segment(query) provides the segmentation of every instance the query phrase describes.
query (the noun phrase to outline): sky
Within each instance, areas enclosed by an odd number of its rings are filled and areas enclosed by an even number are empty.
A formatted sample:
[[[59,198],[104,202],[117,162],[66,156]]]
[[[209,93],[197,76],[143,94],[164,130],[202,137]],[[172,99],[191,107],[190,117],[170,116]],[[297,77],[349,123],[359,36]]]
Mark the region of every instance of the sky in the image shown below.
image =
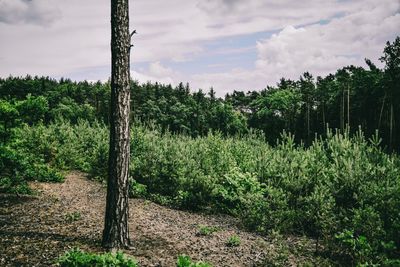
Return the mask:
[[[130,0],[130,28],[138,31],[134,37],[131,55],[131,77],[141,82],[149,81],[176,84],[189,82],[193,90],[201,88],[206,92],[212,86],[220,97],[234,90],[258,90],[277,83],[281,77],[297,79],[307,70],[315,76],[324,76],[348,65],[366,66],[364,61],[366,57],[380,67],[379,58],[387,41],[393,41],[400,32],[400,0],[183,0]],[[74,80],[106,81],[110,76],[110,0],[0,0],[0,77],[34,75],[42,75],[57,78],[65,77]]]

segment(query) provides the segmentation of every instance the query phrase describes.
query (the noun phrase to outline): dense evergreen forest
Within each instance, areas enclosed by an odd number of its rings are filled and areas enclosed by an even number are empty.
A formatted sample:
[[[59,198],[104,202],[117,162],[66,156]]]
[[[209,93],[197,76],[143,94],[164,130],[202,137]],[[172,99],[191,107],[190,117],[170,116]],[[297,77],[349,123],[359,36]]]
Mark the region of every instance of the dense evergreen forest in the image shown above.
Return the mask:
[[[307,71],[295,81],[282,78],[276,86],[270,86],[260,91],[234,91],[223,98],[217,97],[215,90],[194,90],[187,84],[171,85],[131,82],[132,118],[130,184],[131,197],[140,197],[177,208],[227,213],[240,219],[247,228],[265,235],[276,233],[302,235],[315,239],[317,256],[326,264],[369,266],[375,264],[398,267],[400,255],[400,161],[398,154],[400,147],[400,36],[393,41],[386,44],[381,59],[384,66],[382,70],[366,58],[367,68],[352,66],[344,67],[325,77],[315,77]],[[89,173],[93,179],[105,179],[107,171],[110,82],[76,82],[66,79],[27,76],[0,78],[0,132],[2,145],[0,149],[0,190],[23,195],[33,193],[26,181],[64,181],[64,170],[79,170]]]
[[[175,87],[157,83],[139,84],[132,80],[132,106],[134,118],[146,123],[151,122],[174,133],[185,133],[193,137],[206,135],[210,130],[219,131],[225,135],[245,133],[252,129],[263,130],[268,141],[274,143],[283,130],[292,133],[298,142],[310,143],[317,135],[325,135],[327,127],[343,131],[348,127],[353,134],[361,128],[368,138],[378,131],[383,140],[383,144],[388,150],[399,149],[400,145],[399,127],[400,123],[400,75],[399,65],[400,37],[392,43],[388,42],[380,59],[384,64],[384,68],[380,69],[366,58],[367,68],[352,66],[344,67],[325,77],[315,77],[307,71],[296,81],[283,78],[276,86],[270,86],[260,91],[234,91],[223,98],[217,98],[212,87],[207,93],[201,89],[197,91],[182,83]],[[68,79],[55,80],[48,77],[33,77],[27,76],[0,79],[0,86],[2,135],[4,141],[11,125],[21,122],[32,124],[42,121],[46,123],[62,118],[74,123],[81,119],[92,121],[96,120],[108,123],[110,95],[110,83],[73,82]]]

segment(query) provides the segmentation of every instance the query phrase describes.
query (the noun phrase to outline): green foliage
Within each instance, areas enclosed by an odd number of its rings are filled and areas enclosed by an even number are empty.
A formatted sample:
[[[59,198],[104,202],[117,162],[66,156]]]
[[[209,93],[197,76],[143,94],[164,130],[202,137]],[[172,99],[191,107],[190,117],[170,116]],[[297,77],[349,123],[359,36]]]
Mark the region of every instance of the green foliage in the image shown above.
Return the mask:
[[[211,267],[213,266],[209,264],[201,261],[195,263],[193,262],[192,261],[190,257],[185,255],[180,255],[182,256],[178,256],[177,263],[176,267]]]
[[[106,128],[97,122],[90,123],[86,121],[81,121],[77,124],[73,126],[68,122],[60,121],[58,123],[47,126],[40,124],[34,127],[25,125],[15,131],[16,147],[21,151],[26,151],[27,156],[40,158],[42,162],[46,162],[59,169],[73,169],[85,171],[93,170],[93,176],[98,176],[104,174],[107,167],[108,137],[108,132]]]
[[[176,86],[153,83],[139,84],[135,81],[131,81],[132,109],[132,119],[141,121],[147,124],[156,124],[162,132],[183,133],[193,137],[206,136],[210,131],[219,132],[225,136],[248,133],[254,129],[262,130],[268,142],[273,144],[284,130],[296,134],[296,143],[311,144],[314,134],[325,135],[327,123],[333,129],[340,129],[343,134],[347,126],[352,134],[357,133],[357,126],[361,124],[368,139],[379,129],[382,139],[382,145],[390,152],[394,150],[399,151],[400,145],[399,131],[400,119],[400,97],[398,87],[400,76],[399,66],[400,36],[391,42],[387,42],[380,59],[385,66],[382,70],[366,58],[367,69],[355,66],[346,66],[325,77],[314,77],[308,72],[303,73],[297,81],[283,78],[274,86],[271,85],[260,91],[237,92],[228,93],[224,99],[216,97],[216,92],[211,88],[208,94],[200,90],[181,83]],[[0,121],[3,125],[0,129],[3,141],[9,138],[11,133],[9,129],[22,122],[32,125],[42,121],[47,124],[62,119],[74,124],[81,120],[98,121],[107,125],[109,121],[110,91],[110,82],[74,82],[68,79],[53,80],[48,77],[27,77],[10,77],[0,80]]]
[[[283,79],[275,86],[261,91],[235,92],[226,96],[224,100],[216,97],[213,89],[207,95],[201,91],[191,93],[188,85],[179,84],[175,89],[170,85],[132,83],[133,116],[135,120],[131,136],[130,196],[145,197],[166,205],[196,210],[203,209],[222,211],[240,218],[247,227],[265,234],[277,231],[314,237],[334,257],[339,256],[355,264],[368,264],[395,265],[399,258],[400,236],[400,158],[394,154],[385,154],[383,148],[390,152],[400,147],[398,131],[400,109],[399,94],[399,57],[400,37],[393,42],[387,42],[382,59],[386,66],[381,70],[367,59],[368,69],[352,66],[345,67],[330,75],[314,79],[310,73],[304,73],[298,81]],[[8,192],[29,193],[28,180],[61,181],[63,176],[56,170],[76,169],[88,172],[95,179],[105,179],[107,175],[110,83],[73,82],[63,79],[56,81],[48,78],[29,77],[0,79],[0,133],[3,144],[0,148],[0,188]],[[339,131],[327,131],[327,124]],[[362,125],[363,132],[359,131],[355,125]],[[378,127],[381,138],[375,135]],[[313,132],[321,136],[313,139]]]
[[[296,145],[292,135],[284,134],[275,147],[268,145],[260,135],[252,133],[239,137],[224,137],[219,134],[210,134],[200,139],[161,131],[158,127],[148,128],[136,123],[132,132],[130,177],[130,194],[134,197],[145,197],[162,204],[191,209],[212,209],[238,216],[248,228],[267,234],[272,230],[294,234],[307,235],[319,239],[320,248],[328,249],[334,257],[341,255],[351,261],[379,263],[399,258],[398,250],[389,248],[391,244],[398,249],[400,242],[398,234],[400,230],[399,208],[400,204],[400,159],[395,155],[385,154],[379,147],[379,137],[374,137],[368,142],[361,132],[353,136],[328,131],[325,138],[316,139],[309,147]],[[104,176],[107,164],[107,128],[101,124],[81,122],[75,125],[61,122],[46,127],[39,125],[31,127],[24,126],[24,134],[19,135],[19,146],[60,167],[80,167],[93,171],[92,176]],[[369,249],[354,247],[362,250],[356,253],[344,245],[343,240],[335,237],[346,229],[351,230],[356,238],[364,236]]]
[[[37,156],[23,149],[16,144],[12,144],[9,146],[4,146],[0,147],[0,181],[1,179],[0,187],[3,191],[20,194],[27,194],[32,193],[26,181],[58,182],[62,182],[64,180],[64,176],[60,172],[56,170],[47,163],[43,161],[42,155]]]
[[[63,182],[64,180],[64,176],[58,171],[51,167],[47,164],[38,163],[34,163],[32,164],[27,166],[24,173],[27,180],[34,180],[42,182]]]
[[[69,97],[63,97],[56,107],[52,109],[49,115],[55,120],[65,120],[69,121],[73,123],[77,123],[79,119],[84,119],[90,121],[94,121],[96,118],[95,112],[95,108],[87,103],[79,104]]]
[[[30,124],[34,124],[44,120],[47,113],[48,113],[49,109],[49,105],[47,99],[43,96],[33,97],[32,95],[28,94],[26,100],[20,101],[17,104],[17,108],[19,112],[20,116],[20,120],[21,119],[25,122]]]
[[[365,261],[371,256],[372,250],[371,246],[368,242],[366,237],[361,235],[362,236],[354,237],[353,231],[345,230],[335,236],[341,246],[341,251],[346,252],[352,257],[353,261],[362,264],[369,264]]]
[[[19,176],[15,176],[11,178],[9,177],[4,177],[0,178],[0,192],[3,192],[20,195],[26,194],[28,195],[33,193],[26,181]]]
[[[360,133],[352,138],[347,135],[328,133],[326,140],[317,139],[310,147],[296,146],[292,136],[284,134],[282,141],[274,148],[269,146],[256,136],[249,136],[241,138],[225,138],[215,135],[195,139],[167,134],[162,135],[156,130],[146,130],[139,126],[135,126],[133,135],[131,175],[140,183],[147,185],[147,189],[150,194],[156,194],[166,203],[188,208],[198,209],[212,207],[240,217],[248,227],[266,233],[273,229],[288,233],[306,234],[315,237],[327,246],[333,248],[338,245],[335,235],[345,228],[357,229],[357,234],[366,236],[374,251],[372,259],[380,261],[386,257],[387,253],[380,241],[399,243],[396,233],[399,225],[397,216],[399,204],[399,176],[400,171],[397,157],[384,154],[375,143],[369,144]],[[399,257],[394,251],[390,257]]]
[[[18,122],[18,118],[19,114],[17,109],[14,104],[8,101],[0,99],[0,121],[1,125],[0,130],[0,137],[3,144],[5,144],[8,139],[10,138],[11,134],[11,129],[15,126],[16,126]]]
[[[134,198],[143,198],[147,196],[148,194],[147,190],[147,186],[139,183],[134,180],[135,179],[130,178],[129,181],[129,197]]]
[[[57,262],[60,267],[106,267],[138,267],[136,260],[130,258],[125,256],[122,252],[118,252],[115,254],[111,253],[97,254],[92,253],[84,252],[78,249],[73,249],[66,252],[64,255],[60,256]]]
[[[267,251],[267,255],[263,261],[263,265],[261,266],[273,266],[280,267],[289,266],[290,264],[289,256],[291,252],[290,248],[283,235],[277,231],[271,230],[273,231],[270,231],[268,236],[272,241],[274,245],[274,249],[273,250],[269,249]],[[313,264],[307,265],[307,263],[304,264],[300,266],[329,266],[329,264],[320,265],[318,264]]]
[[[215,232],[219,231],[220,229],[219,227],[213,226],[199,225],[198,230],[198,235],[204,236],[208,236],[212,235]]]
[[[241,242],[241,240],[237,235],[234,235],[230,236],[226,242],[226,245],[230,247],[235,247],[240,246]]]
[[[222,178],[215,186],[212,195],[217,206],[221,210],[229,213],[236,214],[240,213],[242,209],[245,204],[254,200],[260,197],[264,194],[264,189],[257,179],[256,175],[247,172],[243,172],[237,167],[235,167],[222,177]]]
[[[80,212],[76,211],[72,212],[65,214],[65,217],[66,221],[70,223],[73,222],[77,221],[81,219],[81,215]]]

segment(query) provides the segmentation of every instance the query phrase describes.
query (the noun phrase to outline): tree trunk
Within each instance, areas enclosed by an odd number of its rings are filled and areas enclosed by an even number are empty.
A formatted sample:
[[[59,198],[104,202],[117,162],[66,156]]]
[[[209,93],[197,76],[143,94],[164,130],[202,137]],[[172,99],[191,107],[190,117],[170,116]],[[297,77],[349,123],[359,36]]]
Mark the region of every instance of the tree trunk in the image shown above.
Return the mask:
[[[322,109],[323,125],[324,133],[325,135],[327,128],[326,130],[326,125],[325,110],[325,102],[323,102]]]
[[[394,117],[394,113],[393,102],[391,99],[390,114],[390,143],[389,145],[391,152],[393,148],[393,131]]]
[[[342,134],[344,131],[344,118],[345,114],[343,113],[345,113],[344,108],[345,110],[344,104],[345,106],[344,96],[345,92],[344,94],[344,88],[342,88],[342,96],[341,111],[341,121],[340,119],[341,127]]]
[[[128,175],[130,156],[130,132],[129,128],[130,98],[130,44],[129,21],[129,13],[128,0],[111,0],[111,41],[112,63],[111,86],[110,135],[110,142],[108,168],[107,199],[102,245],[107,248],[125,248],[130,246],[128,224]]]
[[[376,129],[380,130],[381,123],[382,117],[383,112],[385,103],[386,97],[387,94],[385,93],[383,100],[382,106],[381,107],[379,119],[378,126],[378,128]]]
[[[307,108],[307,144],[311,143],[310,142],[310,103],[308,102],[310,102],[308,99]]]
[[[350,88],[348,84],[347,87],[347,126],[350,130]]]

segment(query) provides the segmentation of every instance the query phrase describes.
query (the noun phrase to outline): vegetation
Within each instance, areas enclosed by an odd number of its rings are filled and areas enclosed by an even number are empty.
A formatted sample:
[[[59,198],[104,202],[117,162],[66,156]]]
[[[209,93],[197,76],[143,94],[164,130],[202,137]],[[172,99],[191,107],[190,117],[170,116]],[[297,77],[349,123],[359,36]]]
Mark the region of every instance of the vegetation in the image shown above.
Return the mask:
[[[241,241],[239,237],[237,235],[234,235],[230,236],[226,242],[226,245],[230,247],[235,247],[240,246]]]
[[[262,130],[270,144],[274,144],[284,129],[294,135],[296,143],[303,142],[310,145],[316,134],[325,135],[327,127],[344,131],[347,126],[353,134],[361,127],[367,138],[373,136],[378,128],[382,141],[382,145],[389,151],[400,149],[400,136],[398,128],[400,124],[400,91],[398,86],[400,77],[400,36],[392,42],[388,42],[381,58],[384,68],[380,69],[367,59],[368,69],[355,66],[344,67],[325,77],[314,77],[306,71],[297,81],[282,78],[276,86],[267,86],[264,90],[243,92],[236,91],[226,95],[224,99],[216,97],[215,91],[211,88],[207,94],[201,89],[195,91],[187,84],[180,84],[176,87],[155,83],[138,84],[135,80],[131,82],[132,118],[147,123],[153,123],[165,130],[175,133],[184,133],[193,137],[207,135],[209,131],[218,131],[225,135],[246,133],[252,129]],[[67,79],[56,80],[45,77],[27,77],[10,77],[0,80],[0,134],[4,142],[9,138],[11,128],[22,122],[32,125],[41,120],[46,124],[59,118],[75,123],[80,119],[91,121],[97,120],[109,125],[109,116],[111,89],[110,82],[103,83],[73,82]]]
[[[198,210],[204,209],[230,214],[239,218],[247,228],[269,235],[284,234],[305,235],[316,240],[316,252],[329,256],[340,264],[393,266],[400,263],[400,157],[394,152],[400,148],[398,128],[400,124],[399,65],[400,37],[392,43],[387,43],[382,59],[386,66],[381,71],[368,60],[369,69],[351,66],[339,70],[332,76],[314,78],[307,72],[297,81],[282,80],[276,87],[270,87],[260,92],[235,92],[222,99],[217,98],[213,89],[207,96],[201,91],[191,93],[189,86],[180,85],[175,88],[169,85],[131,83],[133,111],[131,137],[130,196],[146,198],[163,204],[185,209]],[[0,189],[20,194],[30,193],[27,180],[63,181],[62,170],[76,169],[88,172],[93,179],[106,180],[107,174],[110,84],[76,82],[29,77],[0,79],[0,130],[2,145],[0,149]]]
[[[33,180],[45,182],[60,182],[64,180],[63,175],[56,169],[48,164],[46,160],[47,155],[32,143],[21,143],[22,139],[17,139],[12,142],[4,146],[0,147],[0,191],[21,194],[28,194],[33,193],[27,185],[27,181],[33,181]],[[37,148],[39,151],[34,152]]]
[[[177,267],[212,267],[212,265],[205,263],[201,261],[197,262],[194,263],[189,256],[183,255],[181,256],[179,256],[177,262]]]
[[[73,211],[75,212],[72,212],[65,214],[65,218],[67,222],[71,223],[75,221],[77,221],[81,219],[81,213],[77,211]]]
[[[137,261],[131,258],[125,256],[123,252],[97,254],[93,253],[85,252],[79,249],[72,249],[69,251],[65,252],[65,254],[59,257],[57,261],[58,266],[63,267],[90,267],[103,266],[126,267],[138,267]],[[212,265],[201,261],[197,262],[193,262],[189,256],[185,255],[180,255],[177,260],[177,267],[212,267]]]
[[[380,140],[377,136],[367,141],[361,131],[352,137],[347,133],[327,133],[325,138],[316,138],[310,146],[296,145],[291,135],[283,134],[282,139],[274,146],[267,144],[262,134],[253,133],[243,136],[224,137],[220,134],[212,134],[199,138],[165,132],[156,128],[150,129],[139,124],[133,127],[130,176],[136,178],[132,181],[131,194],[151,199],[172,206],[196,210],[208,208],[240,217],[245,225],[251,229],[267,234],[273,231],[312,236],[320,242],[316,250],[327,250],[335,257],[342,258],[344,262],[379,263],[398,258],[400,221],[398,216],[400,204],[400,159],[395,155],[386,154],[380,147]],[[23,144],[40,133],[42,137],[36,146],[46,151],[51,147],[57,148],[58,153],[53,153],[49,160],[60,167],[69,161],[74,168],[90,171],[93,177],[101,178],[106,169],[107,128],[103,125],[83,122],[74,125],[64,122],[47,126],[25,126],[18,137]],[[359,242],[367,243],[365,252],[356,251],[365,247],[351,244]],[[70,154],[65,152],[76,148],[79,153]],[[61,128],[64,135],[56,134]],[[38,148],[33,153],[43,153]],[[77,147],[87,147],[81,151]]]
[[[138,267],[137,262],[133,259],[126,257],[122,252],[118,252],[115,254],[111,253],[97,254],[85,252],[78,249],[73,249],[68,251],[63,255],[59,257],[57,264],[61,267],[92,267],[103,266],[126,267]]]
[[[213,234],[213,233],[218,231],[220,230],[219,227],[212,226],[200,225],[199,224],[198,231],[198,235],[205,236],[209,236]]]

